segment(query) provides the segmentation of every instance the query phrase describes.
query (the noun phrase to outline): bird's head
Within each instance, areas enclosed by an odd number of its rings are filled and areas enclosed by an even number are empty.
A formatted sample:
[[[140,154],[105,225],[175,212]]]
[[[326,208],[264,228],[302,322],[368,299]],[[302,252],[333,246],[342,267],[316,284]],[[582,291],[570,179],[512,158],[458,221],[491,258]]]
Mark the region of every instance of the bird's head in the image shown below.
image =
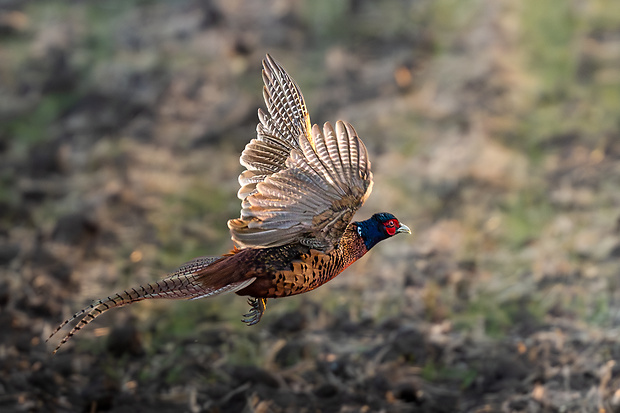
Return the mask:
[[[375,213],[372,217],[365,221],[357,222],[357,233],[363,240],[368,250],[381,241],[391,237],[399,233],[407,233],[411,234],[411,230],[405,225],[400,223],[398,219],[393,214],[387,213]]]

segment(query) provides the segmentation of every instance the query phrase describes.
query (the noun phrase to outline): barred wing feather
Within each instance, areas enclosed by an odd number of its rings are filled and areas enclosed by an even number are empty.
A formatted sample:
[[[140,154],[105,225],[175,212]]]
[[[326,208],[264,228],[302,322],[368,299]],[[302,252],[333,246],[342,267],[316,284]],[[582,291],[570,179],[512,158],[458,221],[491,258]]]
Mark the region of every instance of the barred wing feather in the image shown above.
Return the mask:
[[[263,181],[268,176],[285,168],[286,161],[292,150],[299,148],[298,141],[299,136],[306,136],[310,140],[310,120],[304,99],[297,85],[280,65],[267,55],[263,62],[263,95],[269,115],[258,109],[259,123],[256,130],[257,136],[248,143],[240,158],[240,163],[247,169],[239,177],[240,189],[237,196],[243,201],[250,195],[256,192],[256,184]]]
[[[313,126],[311,139],[302,134],[298,139],[298,148],[293,149],[286,160],[284,169],[266,176],[264,180],[256,184],[255,191],[244,199],[240,219],[228,221],[233,240],[242,246],[261,247],[273,247],[297,241],[317,249],[330,251],[338,241],[355,213],[362,205],[370,193],[372,186],[372,176],[366,148],[350,124],[339,121],[334,129],[330,123],[325,123],[322,133],[317,125]]]
[[[370,193],[372,185],[372,176],[366,148],[350,124],[338,121],[335,131],[329,122],[324,125],[322,132],[316,124],[311,130],[310,118],[300,89],[281,66],[268,55],[263,62],[264,99],[267,107],[268,115],[259,110],[258,115],[257,136],[246,146],[239,161],[246,169],[239,177],[240,189],[237,196],[242,200],[241,217],[228,222],[233,240],[241,247],[274,247],[297,241],[321,250],[330,250],[338,241],[354,214]]]

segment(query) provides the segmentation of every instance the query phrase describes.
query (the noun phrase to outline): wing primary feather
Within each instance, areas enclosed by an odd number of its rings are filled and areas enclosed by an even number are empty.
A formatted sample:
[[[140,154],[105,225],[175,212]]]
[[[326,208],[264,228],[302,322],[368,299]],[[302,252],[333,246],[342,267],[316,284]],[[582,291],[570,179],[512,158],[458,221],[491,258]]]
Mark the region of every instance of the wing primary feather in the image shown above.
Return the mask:
[[[326,138],[326,143],[328,150],[329,158],[334,168],[336,174],[340,182],[345,183],[348,181],[349,166],[345,164],[345,157],[348,164],[348,152],[342,152],[339,143],[340,137],[338,133],[334,133],[332,125],[328,123],[325,123],[323,131]]]
[[[301,134],[305,134],[304,125],[300,118],[307,117],[307,113],[303,99],[297,86],[281,67],[268,55],[263,62],[263,80],[265,84],[265,89],[267,93],[264,95],[272,120],[278,124],[280,130],[284,130],[286,136],[290,139],[294,139]]]
[[[329,124],[329,128],[324,128],[324,134],[315,135],[314,140],[314,150],[316,154],[318,159],[325,171],[334,182],[347,182],[340,179],[332,161],[327,144],[327,141],[333,138],[333,130]]]
[[[343,122],[339,120],[336,124],[336,149],[339,155],[339,160],[342,168],[341,171],[341,179],[345,182],[351,178],[351,173],[354,168],[352,162],[352,158],[357,156],[351,152],[357,152],[355,141],[355,138],[351,136],[343,126]]]
[[[269,55],[267,55],[264,63],[264,67],[274,72],[279,80],[279,85],[283,92],[286,103],[285,109],[286,108],[290,110],[289,117],[298,134],[307,133],[307,124],[301,120],[309,120],[308,114],[303,96],[298,86],[281,66]]]
[[[300,136],[299,141],[303,156],[307,161],[308,166],[312,168],[318,175],[325,179],[330,186],[336,187],[336,182],[318,156],[314,148],[305,136]],[[317,125],[313,125],[313,135],[315,136],[315,140],[322,139],[322,137]]]

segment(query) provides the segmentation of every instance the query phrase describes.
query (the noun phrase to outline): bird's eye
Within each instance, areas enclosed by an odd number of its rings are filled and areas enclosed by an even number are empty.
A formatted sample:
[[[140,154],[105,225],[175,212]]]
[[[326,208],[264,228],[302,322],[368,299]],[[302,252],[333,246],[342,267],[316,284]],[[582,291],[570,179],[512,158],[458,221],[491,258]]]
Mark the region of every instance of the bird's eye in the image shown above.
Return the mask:
[[[362,235],[362,229],[359,225],[357,228],[358,235],[361,237]]]
[[[396,219],[392,219],[384,223],[384,227],[386,232],[389,236],[391,236],[395,235],[396,231],[396,227],[398,222]]]

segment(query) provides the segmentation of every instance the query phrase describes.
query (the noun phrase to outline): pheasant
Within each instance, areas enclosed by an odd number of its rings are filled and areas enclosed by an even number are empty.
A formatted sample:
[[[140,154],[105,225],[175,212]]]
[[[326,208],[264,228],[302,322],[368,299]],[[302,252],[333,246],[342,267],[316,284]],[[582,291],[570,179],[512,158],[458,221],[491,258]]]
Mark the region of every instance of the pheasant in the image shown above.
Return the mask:
[[[230,252],[220,257],[200,257],[186,263],[160,281],[128,289],[97,301],[75,314],[55,329],[48,340],[67,324],[79,318],[79,322],[61,340],[54,353],[75,334],[107,310],[147,299],[198,299],[232,292],[249,298],[250,310],[242,321],[249,325],[258,324],[266,309],[267,298],[284,297],[308,292],[331,280],[381,241],[400,233],[411,233],[410,229],[390,213],[377,213],[365,221],[351,222],[354,214],[363,204],[372,190],[373,183],[367,149],[350,123],[339,121],[333,126],[329,123],[311,126],[309,115],[299,87],[279,64],[268,55],[263,61],[263,94],[268,114],[259,109],[256,136],[243,150],[240,161],[245,170],[239,176],[240,189],[237,196],[243,201],[240,218],[228,220],[231,237],[236,245]]]

